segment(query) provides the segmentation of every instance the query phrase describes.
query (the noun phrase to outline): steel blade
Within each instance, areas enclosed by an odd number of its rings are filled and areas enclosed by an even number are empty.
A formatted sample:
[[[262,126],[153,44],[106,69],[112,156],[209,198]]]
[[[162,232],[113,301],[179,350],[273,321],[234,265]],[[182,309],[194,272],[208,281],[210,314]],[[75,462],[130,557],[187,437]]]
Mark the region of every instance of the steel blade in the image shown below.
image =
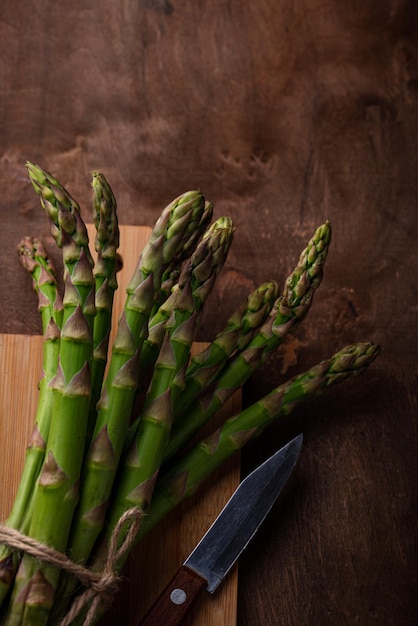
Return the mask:
[[[298,458],[302,444],[303,437],[301,433],[258,467],[243,480],[210,528],[183,564],[197,573],[208,581],[207,591],[213,593],[219,585],[254,535],[277,499],[292,471]]]

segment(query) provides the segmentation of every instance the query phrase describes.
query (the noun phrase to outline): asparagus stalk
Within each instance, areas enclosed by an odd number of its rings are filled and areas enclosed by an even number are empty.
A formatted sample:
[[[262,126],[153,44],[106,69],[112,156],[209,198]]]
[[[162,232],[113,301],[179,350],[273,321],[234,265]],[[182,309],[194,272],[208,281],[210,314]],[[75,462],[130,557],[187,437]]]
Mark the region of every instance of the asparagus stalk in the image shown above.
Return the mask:
[[[58,293],[54,267],[48,257],[41,241],[27,237],[20,242],[18,249],[21,264],[32,275],[34,291],[38,294],[38,307],[41,314],[43,338],[43,354],[42,361],[43,373],[39,385],[39,398],[34,423],[34,428],[26,450],[24,467],[11,512],[5,524],[9,527],[25,532],[30,519],[31,502],[33,489],[44,459],[45,449],[52,412],[53,394],[50,383],[57,371],[60,333],[63,306],[61,297]],[[11,551],[6,545],[0,545],[0,606],[12,582],[20,559],[19,555]]]
[[[331,227],[329,222],[326,222],[317,229],[300,256],[298,263],[286,280],[283,293],[276,301],[269,318],[246,347],[230,359],[213,387],[206,388],[189,409],[176,417],[165,454],[165,462],[174,457],[186,444],[190,439],[223,405],[236,389],[240,388],[273,350],[277,349],[291,329],[303,320],[311,306],[314,294],[322,280],[324,263],[326,259],[331,238]]]
[[[20,504],[25,515],[26,526],[20,528],[25,532],[29,518],[28,513],[30,499],[36,479],[44,458],[46,441],[48,437],[53,408],[54,396],[53,390],[50,385],[57,372],[60,343],[60,338],[63,316],[63,303],[57,287],[55,269],[47,255],[42,242],[36,238],[32,239],[27,237],[23,239],[19,247],[20,262],[32,275],[34,289],[38,296],[38,307],[41,314],[43,335],[44,341],[42,363],[43,371],[39,386],[39,395],[34,428],[26,453],[25,464],[20,485],[25,485],[27,470],[32,479],[26,485],[26,497]],[[13,519],[15,507],[19,508],[19,488],[11,515]],[[33,473],[28,469],[32,466]],[[27,459],[29,468],[25,465]]]
[[[93,263],[88,247],[88,235],[77,204],[57,180],[37,166],[28,163],[29,177],[50,220],[51,231],[63,254],[65,288],[63,302],[64,308],[57,374],[53,381],[54,403],[44,462],[35,491],[32,516],[29,531],[31,537],[60,551],[65,551],[73,514],[78,498],[78,485],[82,462],[90,398],[90,369],[92,354],[92,329],[95,312],[94,299],[94,280],[92,272]],[[56,569],[38,562],[25,553],[20,565],[14,587],[8,615],[8,624],[27,623],[46,624],[53,601],[54,591],[59,576]]]
[[[100,396],[107,360],[111,327],[114,293],[117,288],[117,273],[118,261],[117,250],[119,246],[119,232],[116,201],[112,191],[104,175],[94,170],[92,177],[92,196],[94,219],[96,230],[95,247],[97,254],[97,259],[94,269],[96,315],[94,321],[93,335],[92,390],[87,438],[88,442],[94,429],[96,415],[96,406]]]

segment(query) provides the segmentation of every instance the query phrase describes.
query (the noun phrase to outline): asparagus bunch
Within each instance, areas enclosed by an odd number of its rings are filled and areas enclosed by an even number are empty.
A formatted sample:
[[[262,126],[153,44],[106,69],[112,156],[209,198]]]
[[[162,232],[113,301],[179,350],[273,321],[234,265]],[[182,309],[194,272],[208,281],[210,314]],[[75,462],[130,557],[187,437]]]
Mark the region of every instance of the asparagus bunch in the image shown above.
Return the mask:
[[[26,240],[21,248],[23,265],[31,272],[39,298],[44,332],[44,376],[41,386],[34,438],[29,447],[22,483],[7,524],[99,573],[108,557],[109,544],[122,516],[134,506],[139,520],[131,547],[116,559],[116,573],[120,572],[132,547],[177,504],[195,492],[217,466],[282,415],[287,415],[295,404],[365,370],[379,352],[374,343],[355,344],[281,385],[257,402],[221,424],[217,430],[183,453],[198,432],[307,315],[321,280],[331,238],[329,221],[317,228],[280,292],[274,280],[260,285],[228,320],[225,327],[200,354],[190,357],[196,324],[227,258],[234,228],[229,216],[212,222],[213,206],[198,190],[179,195],[163,210],[142,253],[128,285],[124,310],[119,320],[114,344],[109,346],[113,298],[117,283],[119,233],[115,197],[104,175],[93,172],[93,218],[96,228],[97,265],[93,264],[86,230],[78,204],[52,175],[33,164],[28,164],[29,176],[50,222],[51,232],[62,253],[65,285],[62,308],[52,270],[39,243]],[[0,546],[0,601],[4,602],[2,623],[6,626],[56,624],[66,613],[80,586],[73,576],[25,554],[21,557],[6,546]],[[96,613],[88,623],[96,623],[103,610],[91,594],[64,623],[82,624],[87,614]],[[132,530],[131,521],[119,528],[116,548]],[[11,598],[5,604],[6,592],[12,586]]]

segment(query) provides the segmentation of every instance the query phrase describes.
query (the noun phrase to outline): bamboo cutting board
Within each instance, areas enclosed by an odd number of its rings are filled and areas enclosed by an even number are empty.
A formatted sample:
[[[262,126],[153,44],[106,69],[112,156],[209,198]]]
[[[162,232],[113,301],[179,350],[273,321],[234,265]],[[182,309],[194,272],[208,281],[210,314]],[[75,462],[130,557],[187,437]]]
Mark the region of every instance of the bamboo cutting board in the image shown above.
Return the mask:
[[[238,484],[239,480],[239,460],[235,457],[213,475],[209,486],[180,506],[158,525],[133,552],[123,573],[123,582],[111,608],[101,622],[103,626],[118,624],[134,626],[168,581],[215,518]],[[21,472],[27,442],[31,433],[38,395],[37,386],[41,375],[42,337],[23,335],[0,335],[0,476],[1,480],[0,503],[0,520],[5,520],[10,510]],[[185,626],[232,626],[236,625],[237,573],[236,568],[214,596],[204,594],[184,622]],[[120,251],[124,262],[123,269],[118,276],[119,287],[115,295],[114,316],[118,318],[125,301],[126,286],[132,274],[139,255],[149,236],[150,229],[138,226],[120,226],[121,242]],[[234,415],[240,408],[240,399],[237,393],[224,409],[224,415]],[[199,351],[203,346],[196,343],[194,350]],[[93,229],[89,226],[91,241],[94,236]]]

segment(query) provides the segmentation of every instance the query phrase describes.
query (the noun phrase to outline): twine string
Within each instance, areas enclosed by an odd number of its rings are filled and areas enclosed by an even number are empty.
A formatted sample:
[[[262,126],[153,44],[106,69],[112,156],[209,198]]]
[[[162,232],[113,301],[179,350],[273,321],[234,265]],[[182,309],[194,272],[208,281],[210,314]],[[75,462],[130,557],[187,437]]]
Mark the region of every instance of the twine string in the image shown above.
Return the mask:
[[[98,606],[104,604],[111,596],[120,581],[120,577],[117,572],[118,561],[128,552],[134,541],[142,519],[142,511],[137,507],[132,507],[123,514],[112,532],[103,569],[97,572],[74,562],[64,554],[38,541],[4,525],[0,525],[0,541],[12,549],[29,555],[74,576],[81,582],[85,589],[73,602],[70,609],[61,622],[59,626],[68,626],[81,612],[84,608],[89,607],[82,626],[89,626],[93,623]],[[123,528],[126,523],[130,525],[120,545],[119,544]]]

